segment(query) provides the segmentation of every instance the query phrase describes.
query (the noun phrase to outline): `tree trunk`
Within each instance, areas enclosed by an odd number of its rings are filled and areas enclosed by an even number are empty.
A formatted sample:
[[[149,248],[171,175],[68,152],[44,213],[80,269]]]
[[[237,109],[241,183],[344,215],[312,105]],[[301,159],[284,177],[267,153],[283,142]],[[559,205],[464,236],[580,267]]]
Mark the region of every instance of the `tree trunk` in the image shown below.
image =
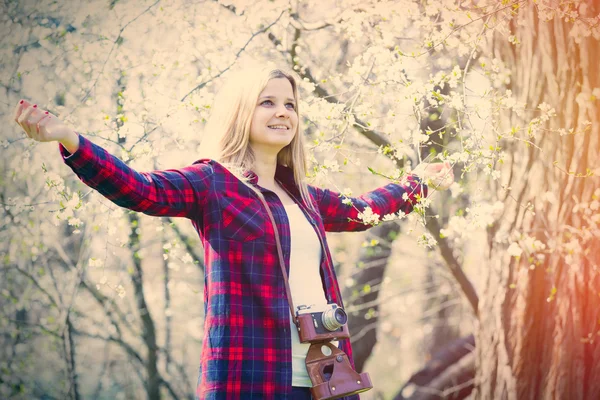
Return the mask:
[[[359,266],[364,265],[365,267],[359,267],[353,277],[355,284],[350,288],[346,288],[342,298],[348,299],[345,305],[349,312],[349,324],[352,341],[354,363],[357,371],[361,372],[377,341],[377,329],[381,286],[391,252],[390,246],[400,231],[400,226],[395,223],[385,223],[372,228],[368,233],[386,242],[370,247],[366,247],[361,250],[358,262]],[[350,293],[357,288],[359,293]]]
[[[171,294],[169,286],[170,280],[170,272],[167,260],[163,258],[162,262],[163,272],[163,282],[165,305],[165,342],[164,346],[165,362],[165,370],[167,374],[170,372],[171,357],[172,351],[171,337],[172,327],[171,298]],[[163,243],[167,243],[168,239],[164,229],[162,239]],[[160,221],[165,229],[168,224],[164,221]]]
[[[533,136],[519,132],[514,136],[533,142],[530,146],[522,140],[502,140],[501,145],[508,155],[500,182],[511,189],[493,188],[504,203],[504,213],[488,231],[489,259],[485,274],[479,310],[480,323],[476,341],[478,375],[475,399],[600,399],[600,311],[598,307],[600,290],[598,228],[598,210],[590,205],[595,190],[600,187],[598,177],[582,177],[588,169],[598,168],[600,102],[593,98],[592,90],[600,86],[598,70],[599,42],[592,37],[584,38],[578,44],[570,34],[574,24],[558,16],[547,22],[542,19],[534,2],[525,2],[517,9],[511,22],[511,32],[521,43],[513,46],[504,35],[496,34],[493,43],[494,52],[511,70],[511,89],[518,102],[524,102],[527,110],[522,118],[513,113],[500,112],[498,122],[502,132],[510,132],[511,128],[526,125],[528,120],[540,115],[537,105],[545,102],[556,109],[557,115],[541,125],[545,129]],[[517,242],[524,250],[520,257],[512,257],[506,253],[510,242]],[[546,244],[547,248],[533,250],[527,236]],[[575,134],[558,134],[554,129],[575,127]],[[589,15],[597,15],[593,2],[588,0]],[[587,206],[579,207],[578,202],[587,202]],[[584,121],[589,121],[593,124],[586,128]]]
[[[131,227],[131,232],[129,240],[129,247],[133,255],[133,267],[132,280],[136,302],[143,328],[142,337],[145,346],[147,350],[147,357],[144,361],[146,373],[146,381],[144,384],[149,400],[160,400],[160,386],[161,382],[158,370],[158,348],[154,321],[148,309],[143,290],[143,275],[141,261],[139,254],[140,247],[139,226],[139,216],[133,212],[128,215]]]
[[[63,335],[63,348],[65,359],[67,366],[67,371],[69,384],[68,387],[69,397],[73,400],[80,400],[78,377],[76,365],[76,359],[74,339],[72,322],[69,315],[67,315],[66,322],[66,329]]]

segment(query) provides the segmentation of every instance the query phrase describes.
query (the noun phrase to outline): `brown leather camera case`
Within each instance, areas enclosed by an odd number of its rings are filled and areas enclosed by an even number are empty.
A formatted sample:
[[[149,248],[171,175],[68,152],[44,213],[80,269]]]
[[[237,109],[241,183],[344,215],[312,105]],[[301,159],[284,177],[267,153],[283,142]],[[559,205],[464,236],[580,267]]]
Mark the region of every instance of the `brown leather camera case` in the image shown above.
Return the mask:
[[[310,389],[312,395],[315,400],[323,400],[334,399],[366,391],[373,387],[368,373],[358,373],[352,368],[347,355],[342,351],[329,342],[311,344],[306,359],[306,365],[308,374],[314,386]],[[321,347],[326,346],[331,349],[331,354],[327,355],[323,354]],[[330,372],[331,376],[328,381],[324,375],[326,369]]]

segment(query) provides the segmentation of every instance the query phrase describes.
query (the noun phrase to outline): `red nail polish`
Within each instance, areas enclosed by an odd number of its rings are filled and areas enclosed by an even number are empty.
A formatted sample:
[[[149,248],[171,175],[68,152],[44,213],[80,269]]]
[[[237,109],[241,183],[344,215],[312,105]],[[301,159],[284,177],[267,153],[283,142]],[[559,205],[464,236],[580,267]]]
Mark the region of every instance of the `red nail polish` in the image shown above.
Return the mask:
[[[50,113],[48,112],[47,110],[45,113],[46,115]]]
[[[25,103],[24,102],[24,100],[22,100],[18,103],[21,104]]]
[[[32,108],[37,108],[37,104],[36,104],[32,106],[34,107]]]

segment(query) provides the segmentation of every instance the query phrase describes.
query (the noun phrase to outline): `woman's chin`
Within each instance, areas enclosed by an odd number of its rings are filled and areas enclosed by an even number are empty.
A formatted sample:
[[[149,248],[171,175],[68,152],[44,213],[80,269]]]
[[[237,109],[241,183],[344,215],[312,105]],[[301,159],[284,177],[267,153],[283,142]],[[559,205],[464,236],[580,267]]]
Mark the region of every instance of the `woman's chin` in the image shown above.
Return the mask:
[[[272,139],[267,141],[255,142],[250,141],[250,146],[256,151],[258,150],[262,152],[263,151],[271,153],[277,153],[291,143],[291,138],[281,138],[277,139]]]

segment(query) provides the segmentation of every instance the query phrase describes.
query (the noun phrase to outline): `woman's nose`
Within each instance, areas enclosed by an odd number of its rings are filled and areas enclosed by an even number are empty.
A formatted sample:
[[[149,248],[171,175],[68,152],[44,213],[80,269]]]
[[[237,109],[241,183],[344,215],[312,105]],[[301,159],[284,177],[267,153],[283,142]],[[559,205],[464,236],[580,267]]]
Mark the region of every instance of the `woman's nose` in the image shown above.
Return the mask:
[[[276,115],[279,117],[289,117],[289,110],[284,106],[277,107],[276,111]]]

